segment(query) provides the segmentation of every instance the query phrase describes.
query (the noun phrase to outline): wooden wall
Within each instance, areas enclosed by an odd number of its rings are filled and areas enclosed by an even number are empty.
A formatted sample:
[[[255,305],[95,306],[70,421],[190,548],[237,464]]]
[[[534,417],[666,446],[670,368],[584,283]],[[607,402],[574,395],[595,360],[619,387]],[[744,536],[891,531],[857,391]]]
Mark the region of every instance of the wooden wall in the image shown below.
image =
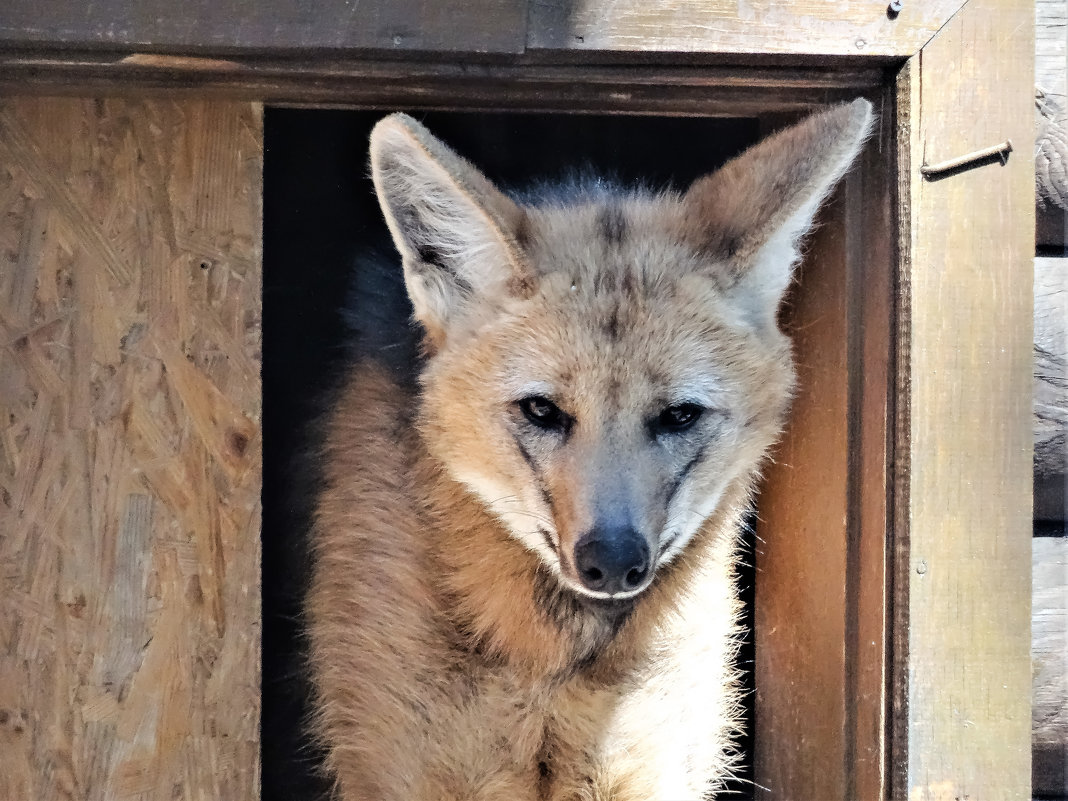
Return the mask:
[[[1061,536],[1037,536],[1032,542],[1032,677],[1032,792],[1041,797],[1068,797],[1068,538],[1064,537],[1068,475],[1068,297],[1068,219],[1064,177],[1068,171],[1065,155],[1068,106],[1068,5],[1064,0],[1036,0],[1036,85],[1045,93],[1042,102],[1051,118],[1038,116],[1039,155],[1035,166],[1040,175],[1036,243],[1046,255],[1035,258],[1034,305],[1035,380],[1034,385],[1035,440],[1034,489],[1036,533],[1053,534],[1059,527]],[[1059,189],[1059,204],[1046,194],[1053,188]]]
[[[258,798],[260,385],[260,290],[261,112],[250,104],[22,98],[0,103],[0,799],[250,799]]]

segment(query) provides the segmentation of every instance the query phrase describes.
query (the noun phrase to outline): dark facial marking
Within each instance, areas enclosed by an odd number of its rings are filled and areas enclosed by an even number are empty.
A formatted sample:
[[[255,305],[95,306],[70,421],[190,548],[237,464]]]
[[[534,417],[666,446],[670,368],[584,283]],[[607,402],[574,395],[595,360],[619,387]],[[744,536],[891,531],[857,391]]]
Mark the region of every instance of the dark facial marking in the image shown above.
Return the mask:
[[[700,446],[694,455],[675,476],[667,486],[665,493],[666,497],[665,505],[668,506],[672,501],[674,496],[690,471],[697,465],[702,458],[707,447],[707,443]]]
[[[621,209],[614,206],[609,206],[600,210],[597,217],[597,226],[602,237],[609,246],[619,246],[627,234],[627,222]]]
[[[595,295],[603,295],[615,292],[617,287],[617,279],[615,273],[607,270],[601,270],[595,274],[593,281],[593,290]]]
[[[557,548],[557,545],[549,531],[539,526],[538,531],[548,548],[555,553]]]
[[[515,243],[521,249],[527,249],[531,241],[532,232],[531,230],[529,214],[523,213],[515,229],[514,235]]]
[[[603,323],[602,329],[606,337],[613,341],[618,341],[620,336],[619,315],[619,306],[615,305]]]
[[[622,384],[618,378],[613,376],[609,380],[606,388],[604,397],[607,404],[610,408],[618,408],[620,399],[623,389]]]
[[[553,498],[535,461],[518,437],[513,434],[513,438],[517,448],[524,459],[530,468],[535,479],[536,485],[547,507],[555,517]],[[548,533],[539,527],[539,532],[541,532],[543,537],[548,537]],[[551,547],[555,552],[556,548],[549,539]]]
[[[657,554],[657,561],[661,558],[671,545],[678,537],[678,531],[673,532],[660,543]]]
[[[541,801],[546,801],[551,797],[552,775],[547,761],[539,761],[538,766],[539,776],[537,786],[537,798]]]
[[[530,454],[517,436],[513,436],[516,445],[521,455],[535,474],[538,475],[538,469],[537,465]]]

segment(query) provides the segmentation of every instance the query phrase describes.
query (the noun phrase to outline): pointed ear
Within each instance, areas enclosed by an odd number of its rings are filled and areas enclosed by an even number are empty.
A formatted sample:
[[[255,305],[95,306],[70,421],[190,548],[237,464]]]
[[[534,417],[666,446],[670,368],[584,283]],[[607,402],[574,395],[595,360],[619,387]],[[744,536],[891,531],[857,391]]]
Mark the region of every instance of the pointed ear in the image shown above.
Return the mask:
[[[449,326],[472,297],[489,298],[523,282],[527,274],[516,238],[525,217],[523,210],[491,184],[479,171],[430,134],[421,124],[405,114],[393,114],[377,123],[370,136],[370,154],[374,187],[394,241],[402,256],[406,285],[417,316],[434,346],[441,343]]]
[[[870,102],[860,99],[811,116],[798,124],[777,133],[743,153],[715,173],[697,180],[683,198],[683,236],[702,253],[727,267],[725,281],[732,296],[758,325],[774,325],[778,305],[789,283],[799,240],[809,229],[819,205],[856,157],[871,127],[872,114]]]

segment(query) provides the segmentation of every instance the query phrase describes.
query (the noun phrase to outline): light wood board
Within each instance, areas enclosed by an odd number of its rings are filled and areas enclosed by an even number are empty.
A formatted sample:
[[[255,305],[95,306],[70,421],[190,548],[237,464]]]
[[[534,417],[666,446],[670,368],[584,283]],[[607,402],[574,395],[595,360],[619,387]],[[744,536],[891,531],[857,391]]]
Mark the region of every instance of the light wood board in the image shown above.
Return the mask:
[[[696,53],[775,54],[861,56],[913,56],[964,4],[963,0],[904,0],[900,14],[889,14],[886,0],[835,0],[820,2],[765,0],[667,0],[659,2],[644,0],[532,0],[526,38],[529,50],[611,51],[651,51]]]
[[[1032,270],[1034,217],[1032,152],[1033,4],[1030,0],[971,0],[899,75],[901,240],[902,268],[900,411],[896,513],[897,704],[895,798],[922,801],[1030,798],[1030,637]],[[1021,144],[1005,164],[986,163],[934,181],[923,179],[920,165],[954,158],[1008,140]]]

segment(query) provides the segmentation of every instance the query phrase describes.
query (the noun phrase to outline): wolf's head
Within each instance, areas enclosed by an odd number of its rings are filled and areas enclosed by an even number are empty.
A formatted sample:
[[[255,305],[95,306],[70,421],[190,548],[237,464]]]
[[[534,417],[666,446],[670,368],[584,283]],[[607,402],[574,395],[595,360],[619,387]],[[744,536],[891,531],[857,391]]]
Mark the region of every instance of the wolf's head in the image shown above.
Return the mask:
[[[403,259],[405,281],[430,354],[422,381],[421,432],[431,453],[574,591],[599,598],[627,598],[651,584],[658,568],[683,551],[733,482],[751,482],[765,450],[778,435],[794,382],[789,345],[776,323],[777,308],[790,280],[798,240],[810,226],[818,205],[855,157],[870,125],[870,104],[861,100],[818,114],[754,147],[681,194],[579,192],[572,201],[523,206],[498,191],[483,175],[404,114],[382,119],[370,136],[373,179],[388,224]]]

